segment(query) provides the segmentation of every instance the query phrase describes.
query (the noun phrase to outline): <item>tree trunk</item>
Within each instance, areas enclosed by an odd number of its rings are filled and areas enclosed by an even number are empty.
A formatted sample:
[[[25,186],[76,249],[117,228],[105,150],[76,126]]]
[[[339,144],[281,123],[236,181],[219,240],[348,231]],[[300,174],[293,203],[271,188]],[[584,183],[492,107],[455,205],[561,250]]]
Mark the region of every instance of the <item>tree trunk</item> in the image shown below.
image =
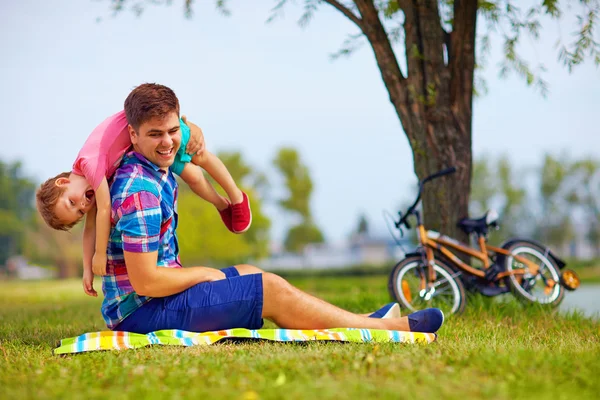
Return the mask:
[[[66,279],[73,278],[78,276],[78,269],[77,265],[73,260],[66,257],[61,257],[56,263],[58,267],[58,279]]]
[[[468,244],[468,238],[466,234],[457,228],[457,221],[464,217],[468,216],[468,202],[470,190],[472,160],[470,135],[466,138],[453,122],[451,116],[433,123],[420,116],[416,116],[427,127],[424,132],[412,132],[411,136],[415,137],[413,152],[416,175],[422,179],[435,172],[451,166],[457,166],[457,173],[437,179],[424,187],[423,198],[423,206],[424,222],[426,227],[444,233]],[[435,131],[435,135],[427,133]]]
[[[456,223],[460,218],[468,216],[468,207],[472,168],[472,156],[471,141],[473,80],[475,63],[475,43],[477,0],[454,0],[454,30],[448,34],[441,26],[437,0],[399,0],[398,4],[404,13],[405,45],[408,71],[406,78],[402,73],[386,32],[379,18],[378,11],[371,0],[354,0],[362,19],[356,21],[371,45],[384,82],[413,152],[415,173],[420,180],[442,169],[453,166],[457,167],[457,173],[436,180],[424,186],[423,207],[424,221],[427,228],[440,231],[468,243],[468,236],[457,228]]]

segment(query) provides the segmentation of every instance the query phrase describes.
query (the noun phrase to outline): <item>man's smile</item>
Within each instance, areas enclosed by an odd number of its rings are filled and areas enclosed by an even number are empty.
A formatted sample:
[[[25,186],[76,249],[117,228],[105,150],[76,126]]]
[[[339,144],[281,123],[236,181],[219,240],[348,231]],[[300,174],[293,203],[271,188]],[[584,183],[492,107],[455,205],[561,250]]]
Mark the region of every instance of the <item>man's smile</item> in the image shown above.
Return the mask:
[[[160,156],[164,157],[169,158],[172,156],[174,148],[172,146],[170,149],[164,150],[157,150],[157,152]]]

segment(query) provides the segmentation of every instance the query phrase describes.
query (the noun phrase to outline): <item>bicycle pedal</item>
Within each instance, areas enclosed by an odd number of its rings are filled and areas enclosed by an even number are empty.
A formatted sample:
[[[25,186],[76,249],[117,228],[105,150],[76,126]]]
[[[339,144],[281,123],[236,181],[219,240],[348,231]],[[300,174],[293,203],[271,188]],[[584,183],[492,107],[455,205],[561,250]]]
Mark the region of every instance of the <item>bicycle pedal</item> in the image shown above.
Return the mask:
[[[493,264],[485,270],[485,274],[484,276],[485,280],[492,282],[495,281],[499,273],[503,272],[503,268],[499,265],[497,264]]]

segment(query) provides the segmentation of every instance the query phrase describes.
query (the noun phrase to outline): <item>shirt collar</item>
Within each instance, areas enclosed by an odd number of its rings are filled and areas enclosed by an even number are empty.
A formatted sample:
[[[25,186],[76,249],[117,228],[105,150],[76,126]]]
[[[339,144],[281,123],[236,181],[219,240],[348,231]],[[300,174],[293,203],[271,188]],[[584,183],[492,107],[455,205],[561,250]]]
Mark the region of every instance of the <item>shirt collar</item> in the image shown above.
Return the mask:
[[[156,165],[145,158],[142,154],[132,150],[132,151],[126,153],[123,159],[123,163],[131,163],[133,159],[136,163],[135,159],[139,160],[140,163],[149,167],[154,170],[158,172],[164,172],[162,173],[166,172]]]

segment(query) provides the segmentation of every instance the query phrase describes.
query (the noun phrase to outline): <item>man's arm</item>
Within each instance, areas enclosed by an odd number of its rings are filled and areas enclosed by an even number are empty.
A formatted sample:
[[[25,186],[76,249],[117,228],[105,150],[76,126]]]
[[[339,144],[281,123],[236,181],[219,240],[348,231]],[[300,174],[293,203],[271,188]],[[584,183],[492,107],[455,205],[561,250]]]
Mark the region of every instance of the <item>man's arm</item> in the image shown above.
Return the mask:
[[[218,280],[225,278],[225,274],[219,270],[205,267],[175,268],[157,267],[158,252],[132,252],[124,251],[124,256],[128,274],[132,286],[137,294],[142,296],[159,297],[163,297],[179,293],[199,283]]]
[[[198,154],[202,154],[205,148],[205,144],[204,137],[202,130],[196,125],[187,120],[185,114],[182,119],[186,125],[190,128],[190,137],[186,149],[186,153],[191,155]]]

